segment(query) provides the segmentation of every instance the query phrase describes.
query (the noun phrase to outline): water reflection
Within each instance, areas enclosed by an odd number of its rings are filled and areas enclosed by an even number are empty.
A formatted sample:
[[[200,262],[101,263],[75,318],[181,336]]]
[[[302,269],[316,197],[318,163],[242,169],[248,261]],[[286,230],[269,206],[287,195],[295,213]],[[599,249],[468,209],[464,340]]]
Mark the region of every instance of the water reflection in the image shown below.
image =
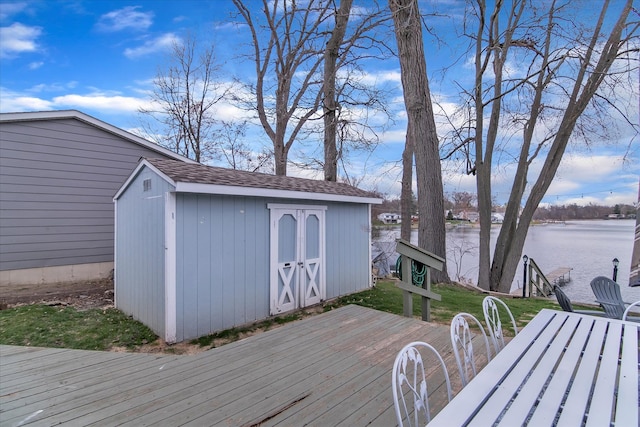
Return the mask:
[[[581,302],[593,302],[594,298],[589,283],[595,277],[601,275],[611,277],[613,269],[612,258],[620,259],[618,278],[624,300],[632,302],[640,299],[640,287],[627,287],[634,235],[635,220],[594,220],[592,221],[577,221],[531,226],[525,244],[524,253],[534,259],[543,272],[549,272],[560,267],[571,267],[571,281],[562,288],[572,301]],[[447,231],[447,260],[449,276],[454,280],[476,282],[478,271],[477,261],[478,253],[479,229],[475,227],[458,227]],[[374,239],[374,246],[384,252],[391,263],[396,263],[395,239],[399,237],[399,228],[383,229],[378,238]],[[523,280],[522,263],[516,273],[512,289],[521,288]],[[491,246],[495,244],[499,229],[494,227],[491,231]],[[417,244],[417,230],[413,231],[411,238],[412,243]]]

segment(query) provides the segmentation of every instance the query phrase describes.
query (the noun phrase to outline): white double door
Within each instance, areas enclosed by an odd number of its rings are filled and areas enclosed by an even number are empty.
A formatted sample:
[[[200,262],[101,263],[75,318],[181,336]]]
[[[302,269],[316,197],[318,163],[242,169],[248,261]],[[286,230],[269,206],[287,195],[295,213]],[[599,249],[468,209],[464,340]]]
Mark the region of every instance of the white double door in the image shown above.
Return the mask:
[[[324,263],[325,253],[325,207],[319,206],[311,206],[307,207],[269,204],[271,228],[270,247],[271,270],[270,285],[270,311],[272,315],[319,303],[326,298],[325,267]]]

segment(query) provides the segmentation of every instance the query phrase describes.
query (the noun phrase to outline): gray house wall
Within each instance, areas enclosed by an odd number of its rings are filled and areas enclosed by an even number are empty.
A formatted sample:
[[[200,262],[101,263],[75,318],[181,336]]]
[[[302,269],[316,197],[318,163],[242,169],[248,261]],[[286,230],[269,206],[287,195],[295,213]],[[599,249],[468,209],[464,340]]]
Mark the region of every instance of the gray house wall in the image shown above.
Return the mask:
[[[165,327],[165,202],[166,193],[173,190],[172,186],[147,168],[141,170],[124,193],[116,203],[116,228],[118,236],[115,248],[118,268],[115,269],[115,283],[128,283],[129,286],[116,286],[116,306],[120,309],[146,324],[160,335],[164,337]],[[148,185],[143,183],[148,179]]]
[[[63,266],[97,264],[110,267],[113,262],[114,229],[113,196],[137,164],[140,156],[173,158],[139,144],[133,135],[129,138],[110,131],[113,127],[78,112],[67,112],[66,116],[53,114],[54,118],[46,118],[47,114],[33,113],[42,119],[12,121],[13,114],[3,114],[0,123],[0,267],[2,285],[19,280],[19,273],[34,269]],[[53,274],[50,281],[63,281],[65,277]],[[97,123],[86,122],[82,117]]]

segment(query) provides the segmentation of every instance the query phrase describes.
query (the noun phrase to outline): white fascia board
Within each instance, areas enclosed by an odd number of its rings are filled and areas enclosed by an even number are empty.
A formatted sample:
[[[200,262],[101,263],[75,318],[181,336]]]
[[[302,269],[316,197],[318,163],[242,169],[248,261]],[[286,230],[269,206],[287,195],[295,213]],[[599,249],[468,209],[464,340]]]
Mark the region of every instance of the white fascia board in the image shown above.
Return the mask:
[[[176,187],[176,183],[170,178],[150,163],[145,159],[139,162],[139,163],[134,170],[129,176],[122,186],[117,191],[113,199],[114,201],[117,200],[126,189],[137,176],[144,167],[150,168],[155,173],[172,186]]]
[[[0,114],[0,122],[12,122],[38,120],[45,120],[74,118],[113,134],[117,135],[134,143],[169,157],[189,163],[198,163],[198,162],[178,154],[159,145],[143,138],[81,112],[77,110],[58,110],[54,111],[25,112],[9,113],[4,113]]]
[[[211,184],[192,183],[176,182],[176,192],[226,195],[247,196],[271,198],[281,198],[305,200],[344,202],[368,204],[381,204],[382,200],[378,198],[371,198],[321,193],[270,189],[254,187],[247,187]]]

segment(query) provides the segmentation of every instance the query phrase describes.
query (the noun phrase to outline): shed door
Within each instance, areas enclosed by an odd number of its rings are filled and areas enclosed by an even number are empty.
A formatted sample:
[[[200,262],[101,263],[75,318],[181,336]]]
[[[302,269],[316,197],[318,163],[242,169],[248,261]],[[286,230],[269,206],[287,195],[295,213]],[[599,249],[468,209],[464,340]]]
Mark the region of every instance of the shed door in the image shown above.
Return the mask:
[[[324,209],[307,209],[279,207],[271,209],[271,283],[270,298],[271,304],[270,311],[272,315],[319,303],[326,298],[326,293],[324,265]]]

